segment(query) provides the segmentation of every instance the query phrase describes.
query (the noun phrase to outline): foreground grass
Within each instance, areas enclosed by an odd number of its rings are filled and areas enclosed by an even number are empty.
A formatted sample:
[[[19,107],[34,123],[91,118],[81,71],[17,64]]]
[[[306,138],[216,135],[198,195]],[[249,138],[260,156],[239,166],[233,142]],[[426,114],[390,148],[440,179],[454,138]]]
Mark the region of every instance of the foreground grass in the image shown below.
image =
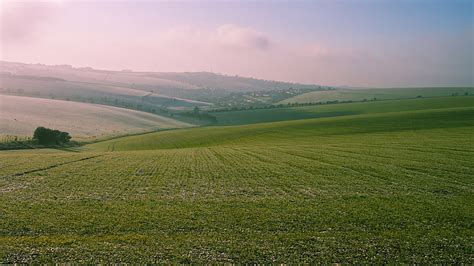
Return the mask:
[[[458,107],[379,114],[364,114],[347,117],[314,119],[234,127],[211,127],[162,132],[116,139],[91,145],[79,153],[54,152],[50,150],[0,152],[0,262],[196,262],[266,262],[388,263],[472,263],[474,180],[474,143],[472,134],[474,127],[474,107]]]

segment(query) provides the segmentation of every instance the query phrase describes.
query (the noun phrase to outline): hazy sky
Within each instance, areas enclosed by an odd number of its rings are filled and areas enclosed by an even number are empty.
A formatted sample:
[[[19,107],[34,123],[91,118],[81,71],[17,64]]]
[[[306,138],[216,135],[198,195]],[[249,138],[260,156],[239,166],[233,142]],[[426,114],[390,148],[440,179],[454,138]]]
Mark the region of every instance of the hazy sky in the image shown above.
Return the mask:
[[[10,1],[0,0],[1,47],[0,60],[30,63],[61,64],[118,70],[125,69],[156,71],[206,71],[268,79],[332,85],[367,86],[401,86],[474,85],[474,38],[473,3],[469,0],[424,1],[410,0],[296,1],[287,2],[275,1],[217,1],[213,2],[197,1],[188,2],[128,1]]]

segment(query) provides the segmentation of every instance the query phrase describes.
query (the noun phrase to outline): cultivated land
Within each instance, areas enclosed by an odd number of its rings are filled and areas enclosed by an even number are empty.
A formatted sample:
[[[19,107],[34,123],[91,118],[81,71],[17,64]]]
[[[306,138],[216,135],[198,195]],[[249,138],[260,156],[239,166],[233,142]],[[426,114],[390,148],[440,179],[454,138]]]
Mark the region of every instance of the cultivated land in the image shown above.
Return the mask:
[[[9,151],[0,153],[0,262],[224,262],[274,262],[381,263],[385,262],[426,263],[473,263],[474,178],[474,108],[471,96],[400,101],[385,109],[377,102],[354,105],[331,105],[324,108],[340,108],[349,114],[344,116],[296,120],[236,126],[181,129],[121,138],[88,145],[77,153],[51,150]],[[305,112],[309,109],[294,109]]]
[[[435,87],[431,88],[427,87],[428,88],[380,88],[358,89],[340,89],[328,91],[315,91],[302,94],[284,100],[280,102],[281,104],[294,103],[311,103],[333,101],[356,101],[371,100],[375,98],[379,100],[398,99],[414,98],[419,96],[426,97],[435,97],[457,95],[463,95],[467,93],[470,95],[474,95],[474,87]]]
[[[205,107],[209,106],[228,107],[259,105],[268,105],[287,98],[309,91],[327,89],[316,85],[292,83],[231,76],[205,72],[191,72],[177,73],[118,71],[99,70],[90,68],[74,68],[68,65],[52,66],[37,64],[28,64],[0,61],[0,94],[67,100],[81,102],[96,103],[155,113],[166,114],[175,110],[191,110],[196,106]]]
[[[398,112],[403,111],[412,111],[428,109],[448,108],[453,106],[466,107],[474,106],[474,97],[470,96],[464,96],[462,97],[456,97],[422,98],[399,100],[380,101],[368,103],[364,102],[337,104],[319,105],[296,107],[261,109],[245,110],[241,111],[219,112],[212,113],[217,119],[217,125],[237,125],[290,120],[312,118],[334,117],[339,116],[376,113]]]
[[[192,125],[169,118],[143,112],[108,106],[65,101],[16,96],[0,95],[0,135],[31,136],[36,127],[43,126],[70,132],[76,139],[115,135],[119,134],[132,133],[162,129],[187,127]]]

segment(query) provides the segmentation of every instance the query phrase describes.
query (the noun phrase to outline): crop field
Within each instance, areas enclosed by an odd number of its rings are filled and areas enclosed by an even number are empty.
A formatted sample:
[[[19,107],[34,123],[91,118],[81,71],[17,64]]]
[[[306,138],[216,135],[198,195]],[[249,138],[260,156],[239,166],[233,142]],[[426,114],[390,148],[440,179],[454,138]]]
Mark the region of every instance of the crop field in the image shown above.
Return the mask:
[[[0,262],[133,262],[137,263],[156,262],[204,263],[208,262],[277,263],[473,263],[474,179],[474,108],[471,97],[456,97],[459,101],[448,98],[433,99],[429,102],[398,102],[412,107],[384,112],[375,112],[378,103],[369,103],[359,108],[368,110],[345,116],[306,119],[235,126],[221,126],[180,129],[120,138],[88,145],[76,152],[52,150],[0,151]]]
[[[292,107],[265,109],[258,109],[238,111],[216,112],[211,114],[217,118],[217,125],[236,125],[293,120],[297,119],[318,118],[331,117],[352,115],[365,114],[386,113],[393,112],[410,111],[456,107],[465,107],[474,106],[474,97],[470,96],[465,96],[451,97],[428,98],[367,102],[305,106],[299,107]]]
[[[382,88],[360,89],[340,89],[328,91],[316,91],[303,94],[281,101],[282,104],[293,103],[310,103],[332,101],[356,101],[371,100],[375,98],[379,100],[398,99],[414,98],[419,96],[424,97],[436,97],[458,95],[474,95],[474,87],[434,87],[432,88]]]
[[[151,72],[117,71],[101,70],[89,68],[75,68],[67,65],[59,66],[28,64],[0,61],[0,93],[14,95],[46,98],[105,104],[139,110],[149,110],[158,109],[179,110],[214,104],[229,107],[229,103],[239,105],[251,102],[256,103],[262,101],[269,104],[294,95],[299,90],[292,90],[293,87],[307,91],[321,88],[316,85],[272,81],[202,72],[175,73],[171,72]],[[251,94],[269,94],[268,101],[264,100],[264,97],[247,97]],[[234,96],[239,95],[234,100],[231,95],[231,91]]]
[[[75,138],[88,138],[109,135],[149,131],[157,129],[176,128],[191,126],[192,125],[169,118],[143,112],[126,109],[107,106],[65,101],[16,96],[0,95],[0,135],[31,136],[35,128],[39,126],[49,127],[69,132]]]

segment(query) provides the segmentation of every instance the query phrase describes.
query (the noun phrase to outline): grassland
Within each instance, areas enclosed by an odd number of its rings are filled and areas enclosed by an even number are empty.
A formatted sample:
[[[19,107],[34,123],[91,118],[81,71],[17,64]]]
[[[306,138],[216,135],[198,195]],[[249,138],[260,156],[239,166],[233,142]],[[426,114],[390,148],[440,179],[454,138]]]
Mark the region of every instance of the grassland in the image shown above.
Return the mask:
[[[339,104],[318,105],[297,107],[276,108],[270,109],[258,109],[237,111],[221,112],[212,113],[217,119],[217,125],[238,125],[268,122],[282,121],[312,118],[319,118],[364,114],[387,113],[391,112],[412,111],[431,109],[447,108],[455,106],[458,107],[465,107],[474,106],[474,97],[470,96],[462,96],[456,97],[448,96],[450,97],[428,98],[419,98],[404,100],[393,100],[373,102],[363,102]]]
[[[49,127],[69,132],[76,139],[80,139],[123,134],[137,132],[149,131],[159,129],[187,127],[192,125],[169,118],[142,112],[126,109],[107,106],[65,101],[16,96],[0,95],[0,101],[1,105],[0,112],[0,135],[31,136],[35,128],[39,126]]]
[[[357,101],[370,100],[375,98],[379,100],[400,99],[414,98],[419,96],[424,97],[437,97],[468,94],[469,95],[474,95],[474,87],[428,87],[424,88],[417,87],[419,88],[380,88],[358,89],[340,89],[328,91],[316,91],[303,94],[281,101],[282,104],[293,103],[311,103],[333,101]]]
[[[90,145],[78,152],[47,150],[0,152],[0,262],[187,262],[349,263],[473,263],[474,177],[474,106],[465,100],[453,101],[445,97],[446,102],[406,102],[413,107],[388,112],[362,111],[353,115],[255,124],[251,125],[181,129],[115,139]],[[364,109],[376,110],[376,103],[366,103]]]

